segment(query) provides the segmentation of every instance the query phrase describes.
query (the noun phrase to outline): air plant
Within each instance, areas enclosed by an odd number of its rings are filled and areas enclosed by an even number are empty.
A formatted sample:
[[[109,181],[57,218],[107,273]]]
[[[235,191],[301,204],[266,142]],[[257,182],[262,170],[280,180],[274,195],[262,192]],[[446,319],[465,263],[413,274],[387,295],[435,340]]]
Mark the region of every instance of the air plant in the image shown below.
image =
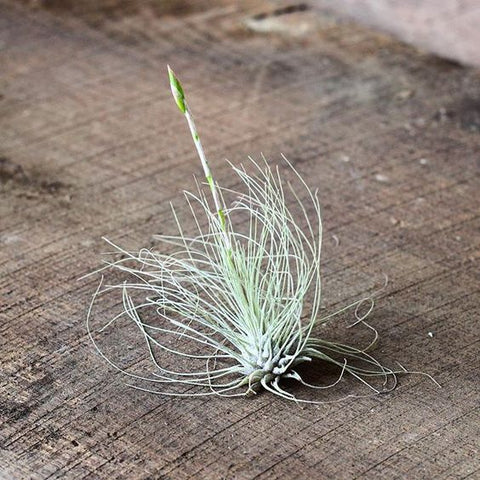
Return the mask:
[[[320,316],[321,296],[321,280],[320,261],[322,230],[318,192],[311,190],[291,163],[283,158],[294,181],[284,181],[278,167],[272,168],[264,159],[260,162],[250,159],[247,167],[230,165],[242,191],[220,187],[213,177],[180,82],[169,67],[170,86],[177,105],[185,117],[203,168],[209,191],[208,197],[201,185],[196,193],[184,192],[196,233],[188,236],[172,206],[173,215],[179,231],[177,235],[156,236],[166,249],[174,247],[174,253],[161,253],[154,249],[142,249],[134,253],[108,242],[122,258],[106,262],[106,268],[112,268],[126,277],[123,283],[103,286],[102,281],[92,299],[87,322],[89,335],[100,354],[112,365],[135,381],[135,388],[166,395],[191,396],[211,395],[238,396],[249,395],[263,389],[289,400],[323,403],[297,397],[285,389],[282,380],[291,379],[314,389],[324,389],[336,385],[347,373],[377,393],[391,390],[396,384],[396,374],[405,371],[402,367],[397,371],[384,367],[368,353],[378,338],[377,332],[364,321],[373,308],[373,297],[363,298],[329,315]],[[125,318],[137,328],[145,345],[150,371],[148,375],[138,374],[120,366],[102,351],[95,341],[90,324],[91,308],[97,296],[108,291],[121,291],[123,309],[101,329],[110,328]],[[322,339],[314,335],[315,328],[348,310],[354,311],[355,321],[371,328],[374,334],[371,344],[362,349]],[[333,384],[316,385],[306,382],[301,364],[322,364],[319,360],[339,367],[339,376]],[[379,390],[370,382],[375,376],[384,379],[383,385]],[[359,309],[367,303],[367,312],[361,315]],[[226,198],[234,196],[235,201],[227,205]],[[151,383],[149,387],[138,385],[143,381]],[[142,301],[133,300],[140,295]]]

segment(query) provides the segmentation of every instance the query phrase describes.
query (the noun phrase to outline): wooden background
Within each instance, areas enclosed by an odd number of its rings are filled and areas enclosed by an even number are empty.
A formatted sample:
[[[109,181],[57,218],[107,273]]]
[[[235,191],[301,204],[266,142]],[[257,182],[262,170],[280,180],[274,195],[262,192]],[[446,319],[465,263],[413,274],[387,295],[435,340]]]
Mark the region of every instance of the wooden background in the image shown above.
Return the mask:
[[[480,73],[430,56],[364,29],[312,11],[275,11],[279,2],[129,2],[125,1],[93,2],[21,2],[2,0],[0,4],[0,304],[0,475],[1,479],[467,479],[480,478],[479,235]],[[276,163],[282,151],[321,193],[324,222],[324,301],[327,311],[351,301],[383,282],[383,273],[391,279],[370,320],[382,336],[375,355],[390,366],[397,361],[411,369],[431,373],[443,388],[420,376],[405,376],[392,394],[317,406],[299,406],[265,394],[252,399],[181,399],[158,397],[124,387],[126,381],[95,354],[85,331],[86,310],[98,279],[77,279],[98,266],[105,247],[102,235],[131,249],[152,245],[152,234],[174,230],[168,202],[174,200],[182,213],[181,190],[194,188],[193,174],[202,174],[185,125],[170,96],[165,69],[168,61],[183,81],[217,179],[227,186],[233,182],[224,158],[237,163],[261,152]],[[335,340],[361,344],[368,336],[362,329],[344,329],[352,318],[345,317],[334,327]],[[106,319],[120,299],[102,303],[96,314],[98,323]],[[334,388],[318,395],[327,402],[339,398]]]
[[[480,67],[480,51],[478,47],[480,43],[480,4],[477,0],[336,0],[311,0],[311,4],[321,9],[331,9],[347,17],[352,18],[365,24],[393,34],[402,40],[437,54],[443,57],[469,65]]]

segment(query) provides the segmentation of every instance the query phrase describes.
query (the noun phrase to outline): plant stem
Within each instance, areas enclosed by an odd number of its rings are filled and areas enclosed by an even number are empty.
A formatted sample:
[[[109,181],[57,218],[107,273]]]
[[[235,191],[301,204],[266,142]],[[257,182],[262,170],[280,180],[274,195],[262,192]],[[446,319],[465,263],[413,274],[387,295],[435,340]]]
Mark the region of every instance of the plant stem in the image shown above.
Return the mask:
[[[185,97],[183,89],[179,81],[172,70],[168,65],[168,71],[171,89],[173,95],[179,109],[185,115],[195,146],[201,161],[205,176],[212,194],[216,210],[224,236],[226,245],[229,252],[232,250],[232,244],[228,232],[225,214],[216,183],[211,172],[208,161],[205,155],[194,121],[187,103]]]
[[[226,249],[225,254],[226,266],[229,271],[229,275],[233,277],[237,280],[237,294],[242,300],[246,315],[249,311],[253,316],[255,308],[249,298],[242,278],[240,265],[244,265],[240,257],[234,258],[233,251],[234,245],[231,240],[231,236],[228,228],[225,214],[225,210],[220,197],[217,185],[213,177],[198,134],[194,121],[187,103],[183,89],[178,79],[175,75],[172,69],[168,65],[168,71],[171,89],[174,98],[180,111],[185,115],[193,140],[202,164],[205,176],[211,191],[223,236]]]

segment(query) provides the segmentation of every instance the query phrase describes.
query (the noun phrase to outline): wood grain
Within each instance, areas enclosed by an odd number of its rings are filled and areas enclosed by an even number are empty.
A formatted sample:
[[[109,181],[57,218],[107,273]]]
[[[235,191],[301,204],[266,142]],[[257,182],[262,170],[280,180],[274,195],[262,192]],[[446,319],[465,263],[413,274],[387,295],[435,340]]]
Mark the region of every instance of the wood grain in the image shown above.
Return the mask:
[[[444,62],[366,30],[305,11],[278,14],[270,2],[209,2],[204,8],[154,9],[154,3],[114,2],[106,13],[91,8],[81,11],[58,8],[58,2],[41,2],[34,7],[4,0],[0,4],[0,197],[0,316],[0,478],[6,479],[385,479],[480,479],[479,288],[479,232],[480,78],[477,72]],[[329,311],[390,279],[370,320],[382,337],[375,354],[391,366],[397,361],[411,369],[432,373],[443,389],[421,376],[403,376],[397,390],[390,394],[304,408],[263,393],[253,399],[168,399],[125,388],[125,380],[96,356],[85,331],[85,314],[97,279],[77,280],[100,265],[103,235],[131,249],[151,245],[153,234],[173,231],[169,202],[173,199],[182,214],[181,190],[194,188],[193,174],[202,174],[185,125],[170,97],[165,68],[171,63],[186,87],[211,164],[219,181],[228,186],[234,182],[224,158],[237,163],[262,152],[275,163],[283,152],[321,193],[324,222],[324,303]],[[343,318],[327,332],[337,340],[362,344],[369,332],[345,328],[350,318]],[[105,320],[120,300],[112,298],[98,306],[96,321]],[[337,400],[343,387],[320,394],[325,401]]]

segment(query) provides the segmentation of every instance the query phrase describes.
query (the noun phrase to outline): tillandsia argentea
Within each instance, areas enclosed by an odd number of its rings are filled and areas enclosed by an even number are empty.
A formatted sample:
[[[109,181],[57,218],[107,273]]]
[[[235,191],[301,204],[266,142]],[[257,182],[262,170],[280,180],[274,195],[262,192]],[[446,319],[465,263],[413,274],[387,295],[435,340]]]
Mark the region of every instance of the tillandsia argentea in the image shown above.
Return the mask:
[[[126,279],[120,284],[100,285],[94,295],[87,319],[88,332],[98,351],[109,363],[135,381],[135,388],[166,395],[191,396],[211,395],[238,396],[251,394],[263,389],[287,399],[313,403],[317,401],[298,398],[281,384],[284,379],[292,379],[314,389],[325,389],[337,384],[348,373],[377,393],[391,390],[396,384],[396,374],[405,371],[402,366],[396,371],[383,366],[367,352],[377,342],[377,332],[364,321],[374,305],[372,297],[364,298],[326,316],[320,317],[321,291],[320,258],[322,238],[320,207],[317,191],[312,191],[290,162],[283,158],[293,181],[282,180],[279,167],[273,168],[263,159],[259,162],[250,158],[247,166],[231,166],[242,191],[225,188],[218,185],[213,177],[181,85],[172,70],[168,68],[171,89],[177,105],[186,119],[205,174],[208,196],[200,184],[196,193],[184,192],[195,233],[189,236],[172,207],[179,234],[174,236],[164,235],[155,237],[174,252],[168,254],[145,248],[135,252],[125,250],[108,241],[122,258],[106,261],[106,267],[120,272]],[[95,340],[90,325],[91,309],[96,296],[111,291],[121,291],[122,311],[102,327],[103,331],[126,319],[138,329],[149,362],[148,374],[133,373],[130,368],[120,366],[101,350]],[[355,324],[361,323],[372,329],[375,338],[364,350],[314,337],[315,327],[350,309],[355,312]],[[319,360],[336,365],[340,373],[335,382],[324,386],[306,382],[299,366]],[[375,377],[384,378],[383,387],[377,388],[370,381]],[[358,308],[368,302],[367,312],[361,315]],[[140,386],[141,382],[149,382],[150,386]],[[227,205],[226,198],[236,199]]]

